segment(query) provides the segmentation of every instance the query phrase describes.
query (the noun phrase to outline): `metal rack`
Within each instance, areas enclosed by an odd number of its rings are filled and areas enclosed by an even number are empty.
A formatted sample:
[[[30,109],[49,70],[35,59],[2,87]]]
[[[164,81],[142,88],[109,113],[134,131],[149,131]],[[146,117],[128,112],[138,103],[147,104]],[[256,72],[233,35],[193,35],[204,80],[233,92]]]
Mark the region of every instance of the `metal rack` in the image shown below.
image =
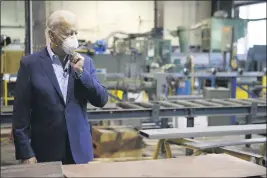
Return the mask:
[[[111,120],[138,119],[150,119],[154,122],[158,121],[162,118],[166,118],[183,116],[192,119],[197,116],[236,116],[240,115],[253,117],[254,116],[266,116],[266,98],[259,98],[257,99],[248,99],[244,100],[240,99],[200,99],[182,100],[162,101],[140,102],[120,102],[112,104],[108,104],[103,108],[97,108],[92,106],[88,106],[88,116],[90,121]],[[1,108],[0,116],[2,123],[10,123],[11,121],[13,111],[12,106],[5,106]],[[250,123],[252,119],[248,119],[248,123]],[[191,123],[191,127],[194,125]]]

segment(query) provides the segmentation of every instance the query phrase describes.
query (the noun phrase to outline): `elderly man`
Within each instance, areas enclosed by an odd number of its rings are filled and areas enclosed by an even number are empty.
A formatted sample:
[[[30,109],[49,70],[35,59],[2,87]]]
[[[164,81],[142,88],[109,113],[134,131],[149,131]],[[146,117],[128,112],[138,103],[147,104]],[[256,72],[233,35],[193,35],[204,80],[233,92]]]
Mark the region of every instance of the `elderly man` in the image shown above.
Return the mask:
[[[13,116],[13,131],[16,154],[16,159],[21,160],[25,163],[60,161],[64,164],[74,164],[87,163],[93,160],[92,140],[87,115],[87,101],[97,107],[102,107],[108,102],[108,95],[105,89],[100,83],[96,75],[93,61],[88,57],[82,56],[74,51],[78,47],[76,18],[73,13],[61,10],[53,13],[48,19],[47,24],[46,34],[49,40],[47,47],[39,52],[23,57],[18,74],[15,97]]]

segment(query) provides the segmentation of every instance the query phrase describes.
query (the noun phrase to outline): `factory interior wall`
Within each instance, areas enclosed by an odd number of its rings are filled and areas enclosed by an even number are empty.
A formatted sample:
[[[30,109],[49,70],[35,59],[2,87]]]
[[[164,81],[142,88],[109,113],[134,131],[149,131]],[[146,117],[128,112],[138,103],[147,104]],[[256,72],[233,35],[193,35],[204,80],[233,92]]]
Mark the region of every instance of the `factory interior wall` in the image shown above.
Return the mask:
[[[20,43],[24,43],[25,39],[25,10],[24,1],[1,1],[1,35],[6,35],[10,36],[12,40],[15,39],[20,39]],[[13,26],[17,28],[2,28],[2,26]],[[22,26],[19,28],[17,27]]]
[[[93,41],[104,38],[110,33],[114,31],[123,31],[133,33],[150,31],[154,24],[154,1],[46,1],[46,12],[47,16],[55,10],[62,9],[69,10],[77,14],[79,26],[79,38]],[[173,38],[168,34],[168,30],[175,30],[179,26],[189,27],[194,24],[210,16],[210,11],[211,5],[210,1],[165,1],[164,16],[164,25],[167,30],[165,32],[165,38],[172,40],[173,45],[178,45],[178,38]],[[20,26],[18,25],[24,26],[25,22],[25,10],[23,1],[1,1],[1,25]],[[19,38],[23,43],[25,36],[25,28],[1,28],[1,34],[11,35],[12,39]],[[199,33],[192,33],[190,36],[191,43],[197,43],[198,39],[200,39]]]

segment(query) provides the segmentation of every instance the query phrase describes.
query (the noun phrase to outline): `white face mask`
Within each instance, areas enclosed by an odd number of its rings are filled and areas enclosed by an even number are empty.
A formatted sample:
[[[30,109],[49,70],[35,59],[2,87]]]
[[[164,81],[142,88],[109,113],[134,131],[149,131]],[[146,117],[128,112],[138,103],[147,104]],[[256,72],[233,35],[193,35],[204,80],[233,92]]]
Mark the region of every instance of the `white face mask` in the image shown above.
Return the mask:
[[[62,44],[62,48],[66,54],[73,54],[74,52],[78,47],[79,46],[77,37],[75,36],[77,35],[72,35],[74,36],[71,36],[65,39]]]

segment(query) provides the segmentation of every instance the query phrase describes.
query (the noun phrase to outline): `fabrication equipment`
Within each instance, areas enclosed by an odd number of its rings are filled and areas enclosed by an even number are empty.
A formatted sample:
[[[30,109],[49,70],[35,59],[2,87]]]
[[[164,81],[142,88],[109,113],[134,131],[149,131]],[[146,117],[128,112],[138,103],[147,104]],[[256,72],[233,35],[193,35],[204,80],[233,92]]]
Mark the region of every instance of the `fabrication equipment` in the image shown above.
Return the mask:
[[[183,73],[166,73],[162,72],[152,73],[143,73],[140,75],[146,78],[149,78],[156,81],[157,88],[156,91],[156,96],[158,97],[163,96],[167,96],[174,90],[178,90],[177,85],[175,85],[175,81],[180,78],[186,79],[187,78],[192,78],[192,77],[199,80],[198,89],[198,94],[200,94],[201,85],[201,81],[204,79],[210,79],[212,82],[212,86],[213,88],[217,87],[216,84],[216,80],[221,78],[225,78],[228,81],[227,86],[231,91],[231,95],[229,95],[233,98],[236,98],[236,91],[237,83],[238,85],[240,79],[245,78],[255,78],[259,77],[263,78],[266,74],[265,72],[217,72],[215,69],[211,71],[201,72],[188,73],[185,69]],[[248,91],[251,96],[257,97],[250,91]],[[186,87],[190,90],[189,86],[184,86],[186,89]]]
[[[227,87],[230,91],[230,97],[235,98],[238,96],[236,92],[237,90],[237,85],[242,78],[250,79],[248,78],[264,78],[266,74],[265,72],[216,72],[216,70],[205,72],[198,72],[190,73],[186,71],[178,73],[167,73],[163,72],[147,73],[142,73],[136,74],[136,78],[131,78],[127,77],[124,73],[108,73],[103,69],[97,69],[96,72],[97,76],[107,89],[108,90],[116,90],[122,91],[123,95],[119,100],[128,100],[127,95],[130,92],[138,92],[145,91],[148,96],[149,100],[165,99],[171,96],[188,95],[192,94],[191,85],[191,78],[194,78],[199,81],[198,88],[198,94],[201,94],[202,82],[203,79],[210,79],[212,82],[212,88],[219,87],[215,84],[217,79],[224,78],[228,80]],[[13,99],[10,94],[13,90],[9,90],[8,84],[16,82],[16,75],[5,74],[4,83],[4,102],[6,106],[8,101]],[[253,94],[254,88],[250,88],[247,92],[253,97],[259,97],[254,92]],[[185,82],[183,85],[180,80],[184,80]],[[264,89],[264,86],[260,87]]]
[[[127,77],[131,78],[135,78],[135,74],[146,72],[150,72],[150,70],[155,64],[161,67],[162,65],[169,64],[171,60],[171,44],[170,40],[163,40],[164,18],[164,1],[154,1],[154,27],[150,31],[142,33],[129,33],[118,31],[113,32],[104,38],[108,45],[107,49],[109,49],[112,55],[96,55],[93,57],[95,65],[99,68],[106,68],[108,73],[124,73]],[[113,39],[111,47],[109,44],[110,39]],[[120,35],[125,36],[123,37],[118,37]],[[112,64],[107,66],[107,63]],[[102,67],[104,63],[106,66]]]
[[[242,85],[244,80],[259,78],[263,78],[267,74],[264,72],[243,72],[240,69],[239,72],[217,72],[215,69],[210,71],[202,72],[190,72],[185,69],[184,68],[184,72],[176,73],[157,72],[151,73],[140,73],[137,78],[132,80],[128,78],[122,73],[105,73],[105,72],[97,74],[101,81],[108,89],[112,90],[122,90],[125,94],[128,92],[133,92],[144,91],[148,94],[149,100],[154,100],[170,96],[181,95],[190,95],[193,93],[191,89],[191,77],[198,81],[198,94],[201,94],[203,80],[208,79],[212,81],[211,87],[214,88],[221,87],[216,84],[216,80],[220,79],[224,79],[228,81],[226,88],[230,90],[229,98],[242,98],[237,91],[237,85]],[[260,96],[253,92],[254,88],[252,87],[246,91],[251,97],[257,97]],[[184,85],[182,82],[183,79]]]
[[[237,55],[234,54],[237,40],[245,36],[247,31],[247,24],[248,20],[241,19],[237,18],[227,18],[211,17],[213,18],[206,19],[193,26],[189,29],[182,27],[178,27],[177,30],[171,32],[170,34],[175,37],[179,38],[180,47],[182,53],[189,54],[190,45],[189,36],[195,33],[196,30],[200,31],[201,37],[199,42],[200,50],[203,52],[209,52],[208,60],[209,58],[209,65],[213,64],[212,63],[212,54],[215,52],[222,52],[224,61],[222,66],[219,67],[223,70],[226,70],[226,54],[229,53],[230,55],[230,62]]]
[[[206,19],[188,29],[179,26],[176,31],[172,31],[171,35],[179,38],[181,52],[186,56],[194,56],[194,62],[198,65],[202,63],[207,66],[203,70],[213,67],[217,71],[225,72],[226,71],[236,71],[240,73],[250,71],[258,72],[259,71],[264,72],[264,68],[266,68],[266,46],[260,46],[256,45],[248,51],[248,55],[247,60],[240,60],[240,56],[237,55],[237,40],[246,36],[247,30],[247,23],[252,20],[247,19],[216,17],[211,17],[213,18]],[[236,80],[237,97],[246,98],[250,96],[254,97],[260,94],[260,90],[256,90],[256,88],[262,89],[263,77],[243,77],[237,81]],[[195,30],[199,30],[201,34],[199,45],[202,52],[198,53],[191,53],[189,49],[190,45],[189,36],[193,34]],[[227,87],[229,82],[228,79],[220,78],[215,81],[211,79],[208,79],[205,85],[213,87],[216,85],[218,86]],[[203,82],[199,80],[197,86],[201,86]],[[191,80],[191,86],[193,86],[195,80]],[[206,62],[204,58],[208,59]],[[190,81],[186,80],[189,84]],[[194,66],[193,69],[197,69]]]

